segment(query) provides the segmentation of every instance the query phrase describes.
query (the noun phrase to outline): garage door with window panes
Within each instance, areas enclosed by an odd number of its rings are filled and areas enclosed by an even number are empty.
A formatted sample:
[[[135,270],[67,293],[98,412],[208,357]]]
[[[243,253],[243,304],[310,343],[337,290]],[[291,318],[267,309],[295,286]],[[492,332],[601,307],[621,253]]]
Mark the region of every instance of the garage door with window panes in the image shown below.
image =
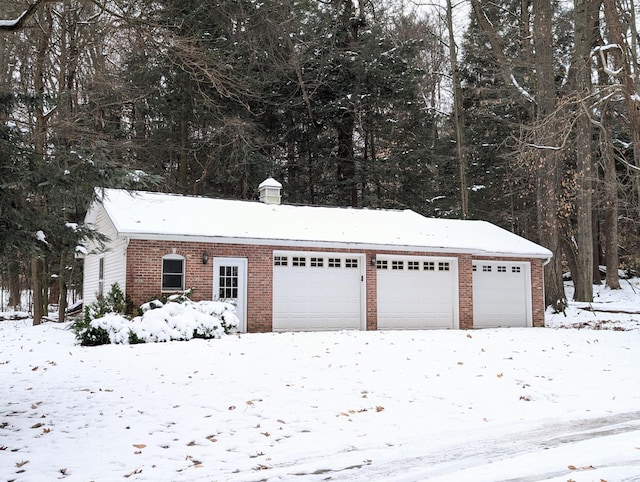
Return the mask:
[[[376,261],[377,273],[377,295],[378,305],[377,309],[378,329],[414,329],[437,328],[458,328],[458,318],[457,260],[453,258],[419,257],[413,256],[378,256]]]
[[[355,254],[326,253],[275,252],[273,259],[273,331],[311,330],[364,329],[363,310],[363,256]]]
[[[513,327],[522,327],[531,326],[531,300],[530,277],[530,265],[526,262],[510,262],[473,260],[473,312],[475,328],[512,326]]]

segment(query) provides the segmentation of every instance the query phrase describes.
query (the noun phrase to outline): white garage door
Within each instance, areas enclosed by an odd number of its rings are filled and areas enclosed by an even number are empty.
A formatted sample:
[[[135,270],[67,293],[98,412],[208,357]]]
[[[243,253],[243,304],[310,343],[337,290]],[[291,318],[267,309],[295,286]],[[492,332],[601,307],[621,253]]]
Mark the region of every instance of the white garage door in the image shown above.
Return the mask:
[[[365,328],[363,303],[364,297],[364,256],[356,254],[331,253],[274,252],[273,267],[273,331],[360,329]]]
[[[378,329],[414,329],[437,328],[457,328],[459,324],[458,315],[457,258],[418,257],[412,256],[377,256],[377,271]]]
[[[531,326],[531,300],[530,277],[530,264],[525,262],[510,262],[473,260],[473,292],[474,328],[506,326],[521,327]]]

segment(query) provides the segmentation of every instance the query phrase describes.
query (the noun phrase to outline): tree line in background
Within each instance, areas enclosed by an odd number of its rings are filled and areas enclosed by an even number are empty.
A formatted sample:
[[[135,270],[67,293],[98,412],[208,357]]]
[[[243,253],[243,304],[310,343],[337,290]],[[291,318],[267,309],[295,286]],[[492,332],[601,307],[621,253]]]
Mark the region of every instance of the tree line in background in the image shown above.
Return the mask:
[[[547,0],[470,0],[463,29],[450,1],[438,6],[378,0],[217,0],[5,0],[0,7],[0,253],[0,276],[15,305],[25,285],[33,291],[33,311],[36,322],[46,314],[47,302],[59,300],[63,309],[67,290],[82,283],[76,251],[82,237],[95,235],[80,224],[97,187],[120,187],[243,199],[255,199],[257,185],[270,174],[283,183],[287,203],[411,209],[428,216],[485,219],[546,246],[555,254],[545,271],[546,303],[562,310],[566,301],[561,273],[571,270],[578,300],[591,301],[593,282],[600,283],[599,265],[607,265],[607,286],[618,288],[618,267],[640,268],[640,67],[635,0],[575,0],[573,5]]]

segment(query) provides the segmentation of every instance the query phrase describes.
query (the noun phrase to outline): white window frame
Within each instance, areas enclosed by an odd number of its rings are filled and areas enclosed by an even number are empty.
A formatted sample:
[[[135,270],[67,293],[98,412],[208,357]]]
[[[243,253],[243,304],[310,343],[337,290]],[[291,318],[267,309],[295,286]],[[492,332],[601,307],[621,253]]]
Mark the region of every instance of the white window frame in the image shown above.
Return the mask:
[[[166,293],[177,292],[185,290],[185,277],[186,259],[184,256],[175,254],[169,254],[162,257],[161,278],[161,292]],[[182,261],[182,272],[180,273],[181,277],[181,288],[169,287],[165,286],[165,260],[170,261]],[[178,275],[178,273],[166,273],[169,275]]]

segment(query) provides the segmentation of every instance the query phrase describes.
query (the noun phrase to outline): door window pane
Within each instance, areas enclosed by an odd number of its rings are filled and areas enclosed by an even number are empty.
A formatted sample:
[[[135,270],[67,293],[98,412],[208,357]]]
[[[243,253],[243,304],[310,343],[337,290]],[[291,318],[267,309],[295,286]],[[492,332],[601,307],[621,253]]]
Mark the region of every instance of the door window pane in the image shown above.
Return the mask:
[[[238,266],[219,266],[218,291],[218,297],[223,300],[230,299],[238,299]]]

